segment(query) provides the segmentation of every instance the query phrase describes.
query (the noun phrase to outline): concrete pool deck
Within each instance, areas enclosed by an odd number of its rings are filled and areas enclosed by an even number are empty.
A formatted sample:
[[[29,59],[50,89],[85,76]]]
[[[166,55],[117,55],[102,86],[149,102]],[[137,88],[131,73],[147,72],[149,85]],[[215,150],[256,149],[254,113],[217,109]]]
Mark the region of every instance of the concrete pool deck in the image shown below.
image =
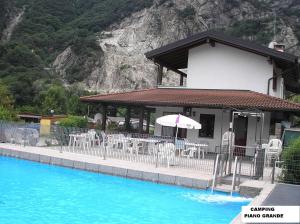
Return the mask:
[[[41,147],[21,146],[12,144],[0,143],[0,155],[23,159],[38,162],[83,170],[124,177],[137,179],[159,183],[176,185],[200,189],[206,189],[211,186],[212,178],[212,174],[205,173],[195,170],[190,170],[175,168],[156,167],[152,165],[147,164],[109,158],[105,160],[101,157],[92,156],[90,155],[67,152],[60,152],[57,150]]]

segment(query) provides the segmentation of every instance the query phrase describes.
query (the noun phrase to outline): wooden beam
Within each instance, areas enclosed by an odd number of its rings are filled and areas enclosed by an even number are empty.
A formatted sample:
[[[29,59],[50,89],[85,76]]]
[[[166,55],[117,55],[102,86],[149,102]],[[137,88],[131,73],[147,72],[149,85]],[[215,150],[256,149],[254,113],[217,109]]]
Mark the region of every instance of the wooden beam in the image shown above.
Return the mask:
[[[166,68],[169,70],[173,71],[178,74],[183,75],[185,77],[187,77],[187,74],[177,69],[172,67],[173,66],[168,65],[168,63],[166,63],[162,60],[160,58],[160,62],[157,62],[157,64]]]
[[[107,105],[103,104],[102,107],[102,117],[101,128],[104,132],[106,129],[107,114]]]
[[[131,113],[131,107],[129,106],[126,107],[125,122],[125,129],[126,131],[130,131],[130,127]]]
[[[184,77],[187,77],[187,74],[177,69],[173,69],[175,68],[165,66],[167,69],[172,71],[178,74],[179,74]]]
[[[143,133],[143,128],[144,114],[144,107],[141,107],[139,113],[139,130],[138,128],[139,133]]]

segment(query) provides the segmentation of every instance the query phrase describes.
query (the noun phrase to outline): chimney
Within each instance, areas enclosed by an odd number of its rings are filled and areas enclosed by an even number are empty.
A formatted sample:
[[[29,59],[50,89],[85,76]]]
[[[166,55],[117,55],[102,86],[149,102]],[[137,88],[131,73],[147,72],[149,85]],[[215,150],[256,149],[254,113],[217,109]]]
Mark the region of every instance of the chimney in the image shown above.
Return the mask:
[[[274,41],[270,42],[270,43],[268,47],[277,51],[284,52],[285,48],[285,45],[284,44],[280,44],[275,41]]]

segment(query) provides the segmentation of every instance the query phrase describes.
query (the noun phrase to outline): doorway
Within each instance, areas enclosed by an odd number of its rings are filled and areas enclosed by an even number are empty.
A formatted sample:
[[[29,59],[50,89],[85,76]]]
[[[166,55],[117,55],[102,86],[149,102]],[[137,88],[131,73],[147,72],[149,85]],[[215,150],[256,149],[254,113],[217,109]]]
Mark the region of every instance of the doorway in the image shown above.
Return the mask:
[[[247,136],[248,122],[248,118],[247,116],[243,116],[239,115],[234,117],[234,123],[233,130],[235,134],[235,144],[234,155],[239,156],[245,156],[246,147],[245,149],[245,147],[247,143]],[[240,146],[242,147],[237,147]]]

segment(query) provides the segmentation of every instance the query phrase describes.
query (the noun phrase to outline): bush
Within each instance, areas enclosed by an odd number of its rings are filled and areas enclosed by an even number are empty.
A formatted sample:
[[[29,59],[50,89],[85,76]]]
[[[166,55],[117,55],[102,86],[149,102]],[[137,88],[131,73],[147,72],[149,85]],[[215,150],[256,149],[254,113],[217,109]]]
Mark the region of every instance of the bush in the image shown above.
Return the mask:
[[[87,118],[82,117],[78,116],[69,116],[66,118],[62,119],[59,123],[60,126],[67,127],[74,127],[83,128],[87,128],[88,124],[88,122]]]
[[[282,158],[284,162],[282,180],[287,183],[296,184],[300,184],[300,138],[297,139],[288,145],[290,146],[284,150],[282,154]]]
[[[0,120],[2,120],[11,121],[16,120],[16,114],[12,111],[2,106],[0,106]]]

